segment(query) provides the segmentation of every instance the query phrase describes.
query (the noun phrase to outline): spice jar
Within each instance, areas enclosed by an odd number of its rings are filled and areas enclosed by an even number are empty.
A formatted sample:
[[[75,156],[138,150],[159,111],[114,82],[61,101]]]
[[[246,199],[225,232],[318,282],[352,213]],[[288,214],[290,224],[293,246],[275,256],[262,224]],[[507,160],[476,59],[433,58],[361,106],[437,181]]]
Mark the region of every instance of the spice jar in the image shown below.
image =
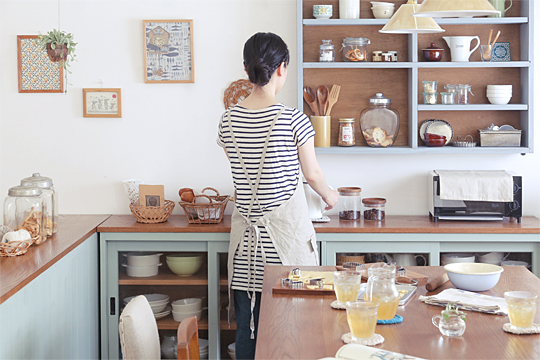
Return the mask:
[[[436,93],[437,91],[437,89],[438,81],[422,81],[424,90],[424,92],[429,93]]]
[[[44,212],[43,213],[46,231],[47,236],[51,236],[57,232],[58,210],[58,206],[57,195],[53,186],[53,182],[51,178],[42,176],[38,173],[34,173],[31,177],[25,178],[20,181],[21,186],[36,186],[42,189],[42,195]]]
[[[398,60],[398,52],[396,51],[388,51],[388,54],[389,52],[392,56],[392,60],[393,62],[397,62]]]
[[[366,38],[362,37],[348,37],[343,40],[342,49],[343,56],[343,60],[348,62],[350,61],[354,62],[363,61],[367,61],[367,52],[366,45],[370,44],[370,40]]]
[[[437,104],[437,98],[438,94],[437,92],[433,93],[423,92],[424,102],[424,104],[434,105]]]
[[[392,62],[392,54],[391,54],[387,52],[386,53],[382,53],[382,61],[385,62]]]
[[[338,146],[355,146],[355,123],[354,118],[339,118],[339,131]]]
[[[339,212],[339,216],[340,220],[361,220],[361,188],[357,187],[341,187],[337,189],[340,196],[338,202]]]
[[[456,104],[456,97],[457,93],[455,92],[441,92],[441,103],[444,105],[452,105]]]
[[[364,205],[364,220],[373,220],[380,221],[385,220],[385,207],[386,199],[382,198],[366,198],[361,201]]]
[[[373,57],[372,61],[375,62],[381,62],[382,60],[382,53],[384,52],[380,51],[373,51]]]
[[[471,89],[471,85],[465,84],[459,84],[458,87],[458,104],[469,104],[469,93],[474,96]]]
[[[319,62],[334,62],[335,60],[335,56],[334,45],[331,44],[332,40],[322,40],[323,44],[318,47],[320,47],[319,52]]]
[[[387,147],[392,145],[397,137],[399,130],[399,115],[398,111],[390,107],[391,100],[383,96],[383,93],[377,93],[375,97],[370,99],[370,106],[362,111],[360,118],[360,124],[363,136],[367,144],[372,147]]]
[[[43,212],[42,189],[35,186],[16,186],[9,188],[7,196],[4,202],[4,224],[10,227],[14,230],[19,230],[23,229],[28,231],[36,244],[40,244],[47,239],[43,218]]]

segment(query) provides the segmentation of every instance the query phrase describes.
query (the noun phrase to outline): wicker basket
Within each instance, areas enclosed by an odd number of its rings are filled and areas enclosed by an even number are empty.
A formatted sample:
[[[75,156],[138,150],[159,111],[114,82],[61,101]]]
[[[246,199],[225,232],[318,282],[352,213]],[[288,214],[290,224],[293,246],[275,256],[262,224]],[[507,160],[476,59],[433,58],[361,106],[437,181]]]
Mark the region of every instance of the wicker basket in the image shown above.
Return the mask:
[[[193,202],[186,202],[182,201],[178,203],[183,207],[189,224],[212,224],[221,222],[227,204],[229,199],[228,195],[224,196],[220,196],[219,192],[216,189],[209,187],[202,190],[203,193],[207,190],[212,190],[217,194],[211,196],[203,194],[199,195],[195,195]],[[210,201],[207,203],[195,203],[196,198],[206,198]]]
[[[12,257],[25,254],[31,245],[35,243],[35,242],[38,237],[34,237],[36,238],[32,238],[22,241],[12,241],[8,243],[0,243],[0,257]],[[13,231],[9,226],[2,225],[0,228],[0,241],[5,233]]]
[[[174,202],[169,200],[165,200],[165,205],[160,207],[143,207],[137,204],[130,204],[130,209],[135,218],[137,222],[151,224],[165,222],[171,214],[175,206]]]

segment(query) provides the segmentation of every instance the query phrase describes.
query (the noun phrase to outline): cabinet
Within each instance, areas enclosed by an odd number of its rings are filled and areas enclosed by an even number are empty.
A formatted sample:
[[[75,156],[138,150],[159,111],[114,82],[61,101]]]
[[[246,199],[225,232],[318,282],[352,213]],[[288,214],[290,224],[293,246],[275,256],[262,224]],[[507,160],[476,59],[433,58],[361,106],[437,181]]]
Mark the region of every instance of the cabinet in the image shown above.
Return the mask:
[[[297,0],[297,14],[298,108],[311,115],[311,111],[303,99],[303,88],[307,85],[312,86],[337,84],[341,86],[340,98],[332,110],[331,147],[316,148],[316,153],[351,154],[389,154],[446,153],[451,154],[470,153],[532,153],[534,149],[533,128],[533,25],[532,18],[534,2],[529,0],[515,2],[504,18],[454,18],[436,19],[446,33],[401,35],[378,33],[387,20],[373,18],[370,1],[361,0],[361,19],[339,20],[339,0],[328,0],[323,3],[333,5],[333,17],[327,20],[313,19],[312,6],[323,2],[316,0]],[[354,117],[358,122],[360,112],[369,105],[369,99],[379,91],[392,100],[392,106],[400,112],[400,130],[392,148],[374,148],[367,146],[357,125],[357,145],[353,147],[337,147],[338,117]],[[496,125],[508,124],[522,131],[521,147],[426,147],[419,137],[419,126],[426,119],[443,119],[450,123],[454,131],[454,140],[459,136],[471,135],[478,142],[478,129],[484,129],[492,123]],[[463,63],[451,62],[448,48],[441,36],[479,35],[482,43],[487,43],[490,29],[501,32],[498,42],[510,42],[511,62],[481,62],[479,49],[471,55],[470,62]],[[471,84],[474,95],[469,105],[424,105],[422,95],[422,80],[438,80],[440,86],[448,83],[457,84]],[[338,51],[345,37],[366,37],[372,41],[367,48],[368,62],[343,62],[342,53],[336,52],[336,63],[318,62],[318,45],[325,39],[331,39]],[[513,95],[509,105],[491,105],[486,96],[487,84],[513,84]],[[425,62],[421,51],[433,42],[445,49],[441,62]],[[398,62],[371,62],[371,53],[376,50],[387,51],[393,50],[398,51]],[[395,4],[396,11],[405,1],[392,0]]]

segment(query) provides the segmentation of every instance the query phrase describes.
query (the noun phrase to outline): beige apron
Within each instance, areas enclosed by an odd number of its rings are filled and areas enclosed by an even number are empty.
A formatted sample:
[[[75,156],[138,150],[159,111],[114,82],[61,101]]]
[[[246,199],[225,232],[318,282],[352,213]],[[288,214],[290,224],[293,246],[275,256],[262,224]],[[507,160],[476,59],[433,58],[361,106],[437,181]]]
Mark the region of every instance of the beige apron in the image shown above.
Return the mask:
[[[250,286],[252,286],[251,303],[251,323],[252,339],[254,336],[254,328],[253,309],[255,305],[255,286],[251,279],[251,269],[255,267],[257,249],[260,245],[263,265],[266,265],[266,257],[263,249],[258,226],[264,226],[278,254],[283,265],[302,266],[310,266],[319,265],[315,231],[310,218],[302,182],[299,177],[297,187],[293,195],[277,208],[257,219],[250,219],[250,214],[255,201],[260,204],[257,196],[257,192],[265,159],[269,138],[274,126],[285,107],[275,117],[268,132],[263,149],[258,173],[254,184],[252,183],[248,172],[240,153],[232,128],[230,111],[228,115],[228,126],[239,160],[245,174],[252,193],[247,216],[242,215],[235,206],[232,215],[230,241],[228,255],[229,325],[234,317],[234,300],[231,294],[231,286],[234,268],[233,269],[234,256],[239,246],[242,255],[247,252],[248,264],[248,296],[250,296]],[[249,250],[253,245],[254,253]],[[243,239],[248,233],[247,241]]]

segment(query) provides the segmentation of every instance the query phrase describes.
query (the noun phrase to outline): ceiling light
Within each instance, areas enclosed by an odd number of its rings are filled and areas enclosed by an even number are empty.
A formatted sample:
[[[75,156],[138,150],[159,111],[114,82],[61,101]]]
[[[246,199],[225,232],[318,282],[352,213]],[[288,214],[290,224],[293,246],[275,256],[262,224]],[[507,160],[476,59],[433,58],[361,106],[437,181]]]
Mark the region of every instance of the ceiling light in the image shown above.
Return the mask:
[[[411,16],[416,17],[432,17],[436,18],[447,17],[467,17],[493,15],[500,15],[500,11],[496,10],[489,2],[488,0],[424,0],[416,12]]]
[[[397,12],[392,17],[388,22],[379,32],[383,33],[400,34],[423,33],[438,33],[446,31],[440,27],[431,17],[422,17],[418,18],[411,16],[421,6],[417,4],[417,0],[409,0],[406,4],[401,5]]]

